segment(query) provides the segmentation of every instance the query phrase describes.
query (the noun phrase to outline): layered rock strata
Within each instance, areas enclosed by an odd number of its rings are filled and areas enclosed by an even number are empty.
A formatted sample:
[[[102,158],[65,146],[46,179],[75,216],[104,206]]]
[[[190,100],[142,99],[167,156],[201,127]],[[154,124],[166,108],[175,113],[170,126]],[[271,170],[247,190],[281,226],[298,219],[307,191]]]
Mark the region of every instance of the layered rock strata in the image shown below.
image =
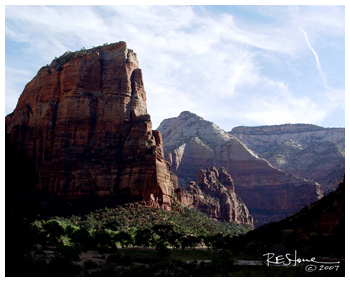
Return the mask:
[[[253,226],[253,219],[244,203],[242,201],[236,194],[234,184],[232,178],[224,168],[217,169],[214,167],[211,168],[203,169],[199,171],[196,182],[192,181],[190,183],[184,191],[178,190],[174,190],[177,192],[178,198],[183,206],[191,208],[195,208],[207,214],[211,218],[231,222]]]
[[[20,148],[24,149],[34,164],[39,175],[38,189],[66,197],[77,197],[84,194],[95,193],[99,195],[108,195],[120,191],[128,196],[152,200],[162,205],[170,206],[174,188],[170,173],[170,164],[164,160],[161,133],[153,130],[150,117],[147,113],[146,96],[141,70],[135,53],[127,47],[125,42],[116,43],[76,52],[67,52],[47,66],[41,68],[33,79],[26,86],[13,113],[6,117],[6,126],[12,140],[18,143]]]
[[[275,167],[304,178],[316,181],[321,185],[326,195],[337,187],[337,183],[341,182],[345,171],[345,128],[325,128],[318,126],[306,124],[283,124],[285,125],[246,127],[242,126],[233,128],[229,133],[242,141],[251,149],[261,157],[267,160]]]
[[[164,120],[158,128],[164,139],[164,146],[165,158],[170,162],[172,171],[179,177],[179,185],[196,179],[198,171],[207,167],[225,167],[235,183],[236,192],[246,205],[254,219],[254,225],[258,226],[271,221],[277,221],[300,210],[300,209],[323,196],[322,189],[318,183],[297,177],[275,168],[264,159],[260,158],[240,140],[221,129],[211,122],[204,120],[196,115],[189,112],[182,112],[179,117]]]

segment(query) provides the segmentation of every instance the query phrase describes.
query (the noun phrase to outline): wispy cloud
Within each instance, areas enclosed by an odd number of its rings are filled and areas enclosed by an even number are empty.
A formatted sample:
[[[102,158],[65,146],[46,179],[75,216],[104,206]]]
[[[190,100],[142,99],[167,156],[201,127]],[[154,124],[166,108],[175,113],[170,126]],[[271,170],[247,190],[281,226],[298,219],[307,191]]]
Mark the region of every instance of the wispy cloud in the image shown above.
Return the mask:
[[[256,97],[249,105],[245,105],[248,110],[246,111],[243,110],[239,112],[243,119],[247,120],[247,122],[254,122],[258,115],[262,124],[271,124],[294,123],[309,123],[318,124],[328,113],[327,109],[321,107],[317,102],[312,100],[308,97],[298,98],[291,93],[288,86],[281,82],[272,81],[265,78],[264,83],[265,89],[269,89],[270,92],[260,97]]]
[[[331,8],[328,15],[323,7],[314,6],[291,9],[281,6],[267,6],[241,7],[251,13],[262,16],[265,21],[257,22],[254,18],[247,19],[239,13],[213,12],[210,6],[197,7],[187,6],[6,6],[5,15],[6,49],[12,51],[6,53],[6,111],[14,108],[21,89],[25,85],[10,68],[31,72],[31,78],[35,75],[41,65],[49,64],[52,59],[68,50],[72,51],[122,40],[127,42],[128,46],[136,52],[143,72],[147,96],[148,109],[155,128],[165,118],[178,115],[182,110],[190,110],[207,119],[215,121],[222,127],[228,130],[237,123],[246,124],[276,123],[272,119],[288,122],[311,122],[320,123],[341,99],[344,86],[340,85],[333,86],[329,77],[339,77],[337,65],[326,65],[316,43],[322,40],[323,51],[333,50],[333,46],[319,36],[321,29],[339,44],[344,44],[342,20],[338,20],[342,13],[342,8]],[[305,42],[316,58],[317,70],[321,73],[323,82],[327,89],[325,95],[323,86],[312,84],[312,76],[316,66],[302,59],[305,55]],[[338,89],[336,101],[330,99],[334,89]],[[8,48],[9,44],[13,44],[16,48]],[[311,37],[314,48],[310,46]],[[322,16],[324,21],[320,23]]]
[[[319,69],[324,85],[328,90],[330,88],[328,87],[324,73],[321,67],[321,65],[318,56],[316,52],[312,47],[310,43],[306,32],[301,28],[300,29],[302,33],[303,33],[307,44],[310,50],[311,50],[315,57],[316,61],[317,68]]]

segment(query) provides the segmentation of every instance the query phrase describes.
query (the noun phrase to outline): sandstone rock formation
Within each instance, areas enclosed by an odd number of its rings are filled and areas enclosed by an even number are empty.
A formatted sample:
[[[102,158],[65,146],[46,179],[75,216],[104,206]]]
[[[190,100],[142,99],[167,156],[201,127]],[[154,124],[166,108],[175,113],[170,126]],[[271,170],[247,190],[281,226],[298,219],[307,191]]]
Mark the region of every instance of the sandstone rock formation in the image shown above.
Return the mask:
[[[183,184],[196,179],[198,171],[204,168],[213,166],[218,167],[225,167],[234,181],[237,194],[247,206],[256,226],[272,221],[276,221],[296,212],[308,204],[321,198],[323,193],[319,184],[287,173],[273,167],[264,159],[260,158],[242,142],[235,137],[226,132],[211,122],[204,120],[196,115],[189,112],[182,112],[178,117],[164,120],[158,128],[163,137],[165,158],[170,162],[172,171],[179,177],[179,186],[184,188]]]
[[[150,117],[147,113],[146,98],[141,69],[139,67],[136,53],[127,48],[125,41],[76,52],[67,52],[47,66],[41,68],[33,79],[26,86],[13,113],[6,117],[6,128],[13,141],[18,143],[20,148],[24,149],[35,166],[39,176],[38,189],[66,197],[77,197],[84,194],[95,193],[99,195],[108,195],[120,191],[129,196],[152,200],[164,206],[170,206],[174,188],[170,173],[169,163],[164,160],[161,133],[153,130]]]
[[[253,219],[244,203],[242,201],[236,194],[234,184],[232,178],[224,168],[217,169],[213,167],[211,168],[203,169],[199,171],[196,182],[191,181],[185,191],[181,192],[181,189],[176,191],[181,204],[186,207],[195,208],[207,214],[211,218],[253,226]]]
[[[325,128],[318,126],[306,124],[286,124],[284,125],[269,126],[247,127],[242,126],[233,128],[229,133],[242,141],[251,149],[261,157],[267,160],[275,167],[304,178],[316,181],[321,185],[324,192],[326,194],[333,190],[342,179],[345,172],[345,128]]]

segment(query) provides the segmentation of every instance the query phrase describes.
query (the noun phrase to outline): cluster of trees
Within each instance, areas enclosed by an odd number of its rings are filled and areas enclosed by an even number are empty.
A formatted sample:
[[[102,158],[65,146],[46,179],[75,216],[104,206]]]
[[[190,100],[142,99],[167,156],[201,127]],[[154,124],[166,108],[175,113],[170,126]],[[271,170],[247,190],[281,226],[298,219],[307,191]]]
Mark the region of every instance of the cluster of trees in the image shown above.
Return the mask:
[[[71,276],[78,275],[82,270],[74,262],[79,261],[80,253],[88,251],[95,251],[102,255],[109,254],[107,260],[123,265],[129,261],[129,265],[132,260],[129,256],[124,256],[122,252],[123,248],[133,246],[133,247],[154,248],[157,255],[157,261],[150,260],[146,263],[154,264],[154,273],[158,267],[164,270],[172,269],[177,271],[183,268],[186,262],[175,262],[182,266],[174,267],[174,261],[169,260],[172,250],[194,249],[205,245],[210,249],[215,249],[218,253],[218,259],[222,262],[215,261],[215,266],[212,271],[221,271],[225,274],[233,266],[232,253],[235,247],[237,236],[222,233],[218,233],[206,235],[195,235],[188,233],[183,233],[175,231],[173,225],[161,224],[155,224],[151,228],[139,229],[133,227],[126,231],[115,231],[111,230],[112,224],[105,224],[99,229],[89,229],[84,226],[76,226],[66,222],[52,219],[47,221],[38,221],[31,226],[30,236],[32,244],[39,246],[34,249],[34,264],[37,271],[41,270],[43,274],[61,276],[60,269],[62,269],[65,276],[67,270]],[[110,275],[111,267],[115,275],[115,267],[109,266],[100,273],[96,273],[96,275]],[[52,256],[47,263],[47,258],[43,250],[50,250],[54,251]],[[190,269],[197,273],[202,265],[193,264]],[[84,274],[89,275],[88,271]]]
[[[151,276],[158,275],[158,269],[162,269],[166,272],[169,267],[173,269],[174,265],[166,264],[172,251],[185,249],[190,250],[205,245],[210,248],[226,250],[228,242],[236,236],[232,235],[237,225],[212,221],[206,215],[185,208],[182,212],[176,211],[169,212],[154,208],[142,207],[136,203],[121,207],[100,209],[82,216],[75,215],[68,217],[56,217],[46,220],[40,218],[25,226],[19,234],[14,229],[12,235],[7,241],[7,262],[6,276],[74,276],[81,275],[83,269],[75,263],[80,259],[81,252],[94,251],[102,256],[109,254],[107,258],[116,257],[121,265],[125,264],[128,260],[122,254],[126,247],[141,247],[156,252],[157,258],[145,271]],[[111,275],[116,273],[115,266],[109,266],[100,273],[94,275]],[[183,269],[188,264],[177,262],[182,265],[175,269]],[[131,275],[126,268],[123,275]],[[51,251],[52,255],[48,258],[47,251]],[[198,270],[196,264],[190,268]],[[236,233],[244,232],[243,228]]]
[[[205,246],[217,249],[221,249],[225,247],[235,235],[231,235],[220,233],[212,234],[203,236],[186,233],[176,232],[172,225],[156,224],[151,228],[141,229],[131,228],[127,231],[113,231],[107,228],[111,226],[104,226],[100,229],[91,231],[84,227],[75,227],[71,225],[67,225],[64,229],[57,220],[49,220],[40,228],[33,224],[31,230],[31,236],[35,239],[36,243],[44,247],[60,245],[71,247],[77,247],[84,251],[93,250],[103,253],[116,251],[117,249],[131,246],[138,247],[158,247],[163,246],[175,248],[192,248]]]
[[[241,226],[211,220],[205,215],[197,211],[185,209],[181,212],[176,211],[168,212],[158,209],[143,207],[136,203],[122,207],[100,209],[82,216],[75,215],[65,218],[55,217],[48,220],[38,219],[27,225],[21,225],[21,232],[17,229],[12,229],[12,236],[7,237],[6,248],[9,252],[6,258],[6,264],[14,267],[6,269],[7,276],[159,276],[230,276],[235,271],[241,271],[233,264],[233,256],[241,253],[260,256],[267,252],[284,253],[283,251],[297,250],[301,252],[303,245],[295,232],[285,237],[282,230],[291,229],[290,225],[297,219],[303,222],[313,219],[308,208],[299,214],[278,223],[272,223],[257,229],[244,235],[248,230]],[[177,261],[171,258],[173,253],[190,251],[197,252],[194,248],[205,244],[217,256],[209,262],[194,263],[190,264],[184,261]],[[82,267],[74,263],[79,260],[81,252],[93,251],[107,257],[107,266],[92,271],[87,269],[95,267],[91,260]],[[312,250],[312,255],[321,246],[330,244],[330,248],[339,249],[343,244],[345,233],[342,228],[341,232],[334,232],[331,242],[320,236],[309,240],[315,241],[315,246],[307,244]],[[156,253],[156,260],[147,255],[143,257],[125,255],[128,246],[141,247]],[[52,257],[47,256],[48,249],[52,251]],[[253,274],[250,269],[244,276]],[[338,199],[335,192],[333,202]],[[16,217],[11,216],[12,222]],[[335,274],[342,275],[343,271]],[[340,243],[336,246],[332,242]],[[282,268],[284,272],[290,270]],[[265,275],[274,275],[272,272]]]
[[[104,229],[114,231],[133,232],[129,230],[137,229],[140,230],[150,229],[155,225],[171,225],[175,232],[183,234],[191,234],[195,236],[206,236],[214,233],[235,234],[243,234],[252,229],[250,226],[239,225],[234,223],[215,221],[211,220],[208,216],[198,211],[192,210],[185,208],[180,212],[176,211],[169,212],[158,209],[145,206],[141,206],[137,203],[124,206],[119,206],[115,208],[109,208],[99,209],[82,216],[75,215],[68,217],[54,217],[50,220],[56,220],[64,229],[69,225],[74,229],[83,227],[90,231],[94,231]],[[48,221],[43,220],[35,220],[34,225],[40,228]]]
[[[82,217],[74,215],[67,218],[56,217],[49,220],[35,220],[31,227],[31,233],[40,245],[45,246],[60,244],[67,246],[79,246],[83,251],[94,250],[102,252],[113,251],[120,247],[134,246],[143,247],[153,247],[192,248],[205,245],[209,247],[218,247],[222,238],[245,233],[249,230],[249,227],[240,226],[233,223],[223,223],[210,220],[207,216],[199,212],[185,209],[181,212],[174,211],[169,212],[158,209],[145,207],[136,204],[125,207],[120,207],[111,209],[105,208],[90,213]]]

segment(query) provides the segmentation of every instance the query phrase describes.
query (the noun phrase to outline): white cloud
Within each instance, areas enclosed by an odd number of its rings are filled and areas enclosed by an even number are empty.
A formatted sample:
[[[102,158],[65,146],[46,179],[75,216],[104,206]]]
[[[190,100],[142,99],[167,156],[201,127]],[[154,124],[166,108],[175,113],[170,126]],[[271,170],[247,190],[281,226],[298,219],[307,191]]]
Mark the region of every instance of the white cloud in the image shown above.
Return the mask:
[[[324,97],[326,97],[334,108],[339,106],[340,107],[345,108],[345,90],[343,89],[327,89],[324,94]]]
[[[319,70],[322,77],[323,82],[325,86],[327,89],[329,88],[327,84],[325,76],[323,70],[322,70],[318,55],[314,49],[311,45],[308,38],[307,34],[304,30],[300,28],[305,37],[306,42],[310,50],[311,50],[315,57],[316,61],[316,65]]]
[[[325,107],[322,107],[318,104],[307,97],[297,98],[290,93],[288,86],[281,82],[272,81],[266,78],[264,80],[264,90],[269,91],[262,96],[254,96],[250,103],[246,103],[242,109],[236,113],[243,120],[247,120],[247,122],[254,122],[258,119],[261,124],[267,124],[298,123],[308,123],[319,124],[331,110]]]
[[[323,38],[330,37],[345,37],[345,7],[340,5],[338,6],[295,6],[291,13],[289,18],[291,23],[296,26],[301,26],[305,30],[309,29],[313,31],[319,40]]]
[[[321,122],[333,105],[342,103],[342,86],[329,89],[321,95],[315,91],[308,93],[305,65],[301,66],[295,64],[298,59],[310,55],[310,50],[305,43],[305,39],[300,31],[299,26],[307,33],[309,45],[314,47],[321,42],[325,44],[327,38],[320,37],[321,32],[337,40],[343,40],[344,28],[342,10],[336,7],[329,9],[329,15],[323,7],[299,7],[263,6],[249,7],[270,20],[266,23],[258,23],[252,20],[240,19],[239,15],[223,14],[214,14],[206,7],[202,7],[200,13],[190,6],[6,6],[6,37],[8,41],[24,44],[24,54],[19,54],[21,58],[33,58],[37,64],[48,64],[55,56],[59,56],[68,50],[73,51],[80,49],[123,40],[137,53],[144,78],[147,95],[148,111],[151,115],[155,127],[165,118],[176,116],[183,110],[190,110],[206,118],[217,116],[240,119],[242,124],[248,122],[258,124],[264,123],[291,122],[303,120],[307,122]],[[12,58],[6,60],[6,102],[17,99],[20,93],[14,94],[19,89],[15,87],[16,74],[9,69],[16,60]],[[296,93],[288,76],[299,77],[301,86],[304,82],[306,88],[301,93]],[[328,73],[337,76],[336,72],[323,68],[326,80]],[[280,78],[280,69],[287,73],[286,78]],[[313,98],[312,95],[322,96],[322,99]],[[15,67],[20,73],[21,69],[17,63]],[[33,77],[38,69],[32,69]],[[329,40],[328,47],[335,41]]]

